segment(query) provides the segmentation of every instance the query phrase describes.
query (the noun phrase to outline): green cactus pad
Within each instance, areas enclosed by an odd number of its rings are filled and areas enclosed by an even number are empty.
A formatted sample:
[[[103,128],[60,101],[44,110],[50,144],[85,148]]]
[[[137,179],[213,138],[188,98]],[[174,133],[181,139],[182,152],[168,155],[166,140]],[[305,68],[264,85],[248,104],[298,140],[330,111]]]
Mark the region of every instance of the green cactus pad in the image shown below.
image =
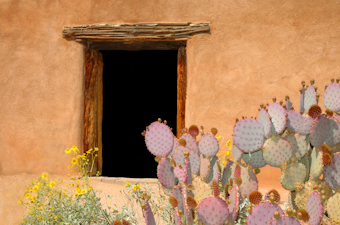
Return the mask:
[[[279,167],[284,163],[286,162],[292,157],[293,153],[293,149],[290,143],[286,140],[278,136],[274,136],[272,137],[267,139],[262,147],[263,155],[264,160],[271,166],[275,167]]]
[[[288,135],[283,138],[288,141],[289,141],[293,149],[293,156],[297,158],[298,160],[300,159],[307,154],[309,148],[308,147],[309,144],[305,141],[305,136],[301,135],[297,133],[296,134],[292,133]]]
[[[306,167],[307,171],[307,175],[305,181],[306,183],[309,179],[310,169],[311,165],[310,167],[310,156],[307,154],[304,156],[299,160],[297,161],[301,163]]]
[[[210,185],[202,181],[201,180],[199,177],[197,177],[193,179],[193,182],[194,190],[192,190],[193,193],[196,201],[198,204],[204,199],[212,195],[212,189]]]
[[[295,203],[296,193],[296,191],[290,191],[288,197],[288,202],[291,209],[295,209],[297,212],[299,208],[298,207]]]
[[[328,199],[327,206],[327,211],[329,216],[332,220],[336,220],[340,221],[340,192],[337,193]]]
[[[326,144],[331,147],[332,147],[340,143],[340,119],[338,115],[333,115],[330,119],[329,117],[330,125],[330,129],[327,137],[325,141],[325,145]]]
[[[313,122],[309,133],[310,143],[315,147],[320,147],[325,141],[329,132],[330,128],[330,121],[325,114],[322,114],[316,118]]]
[[[282,176],[281,174],[280,180],[282,187],[286,189],[287,190],[293,191],[297,188],[297,184],[298,182],[302,183],[304,182],[307,175],[307,170],[305,166],[301,163],[297,162],[289,164],[288,163],[287,169],[284,171],[282,171]]]
[[[304,101],[304,111],[307,112],[308,112],[311,106],[313,105],[317,105],[316,97],[316,93],[315,89],[313,85],[312,85],[308,87],[305,92]]]
[[[318,148],[314,147],[312,152],[311,155],[311,169],[310,173],[313,179],[315,179],[319,178],[323,171],[324,166],[323,164],[322,157],[322,153],[320,148]]]
[[[246,164],[251,165],[254,169],[257,168],[261,168],[267,165],[267,164],[263,157],[263,151],[261,150],[259,150],[252,153],[244,153],[242,157]]]

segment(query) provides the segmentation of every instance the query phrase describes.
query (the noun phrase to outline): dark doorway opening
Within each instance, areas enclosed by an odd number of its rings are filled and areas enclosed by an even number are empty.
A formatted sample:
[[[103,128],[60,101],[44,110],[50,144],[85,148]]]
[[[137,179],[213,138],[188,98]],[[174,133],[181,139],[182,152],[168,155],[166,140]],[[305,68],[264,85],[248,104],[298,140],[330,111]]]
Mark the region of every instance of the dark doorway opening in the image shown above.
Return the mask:
[[[154,160],[155,156],[148,151],[145,144],[145,140],[141,133],[153,122],[160,118],[167,121],[167,125],[172,128],[173,135],[176,135],[177,107],[177,57],[178,51],[174,50],[155,50],[133,51],[115,51],[101,50],[104,65],[103,72],[103,107],[102,140],[103,148],[102,155],[103,159],[102,176],[113,177],[142,178],[157,178],[157,167],[158,163]]]

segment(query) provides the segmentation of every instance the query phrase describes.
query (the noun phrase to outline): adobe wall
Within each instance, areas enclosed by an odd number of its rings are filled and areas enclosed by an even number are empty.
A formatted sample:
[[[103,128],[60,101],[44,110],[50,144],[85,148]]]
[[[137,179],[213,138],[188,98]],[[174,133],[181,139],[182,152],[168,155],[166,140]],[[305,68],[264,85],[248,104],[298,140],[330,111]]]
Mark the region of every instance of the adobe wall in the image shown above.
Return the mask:
[[[219,130],[218,135],[223,136],[222,147],[232,136],[235,118],[257,116],[260,103],[272,103],[272,97],[276,96],[278,102],[288,95],[297,109],[299,102],[299,91],[301,80],[305,80],[308,86],[311,78],[315,79],[320,95],[319,105],[325,110],[323,103],[324,86],[330,84],[330,77],[339,78],[340,66],[340,31],[338,27],[340,20],[340,1],[331,0],[324,3],[305,0],[297,1],[293,0],[281,1],[277,0],[255,1],[243,0],[221,1],[204,1],[200,0],[186,1],[176,0],[144,1],[124,0],[106,1],[102,0],[74,1],[56,0],[16,1],[4,0],[0,2],[0,100],[1,104],[0,117],[0,140],[1,146],[0,175],[12,175],[24,173],[37,174],[45,173],[67,175],[70,156],[64,155],[64,150],[75,144],[81,150],[83,139],[83,127],[84,53],[83,47],[79,44],[62,38],[62,27],[67,26],[114,23],[191,22],[211,23],[211,34],[202,34],[194,36],[187,44],[188,84],[186,108],[186,127],[194,124],[203,125],[208,132],[213,126]],[[271,179],[278,184],[280,173],[280,169],[267,167],[258,176],[261,185],[270,185]],[[146,125],[153,121],[145,121]]]

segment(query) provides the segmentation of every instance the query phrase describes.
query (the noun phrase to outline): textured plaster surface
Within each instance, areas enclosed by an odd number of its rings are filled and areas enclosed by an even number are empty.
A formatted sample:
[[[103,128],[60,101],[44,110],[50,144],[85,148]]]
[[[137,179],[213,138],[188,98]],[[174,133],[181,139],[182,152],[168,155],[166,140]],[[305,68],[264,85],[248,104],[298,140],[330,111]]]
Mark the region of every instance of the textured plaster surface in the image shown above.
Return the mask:
[[[175,0],[171,1],[99,0],[80,1],[52,0],[13,1],[2,0],[0,4],[0,125],[0,141],[1,145],[0,174],[4,180],[23,173],[40,174],[45,171],[50,174],[65,175],[71,158],[63,153],[65,149],[75,145],[82,149],[83,133],[84,48],[77,43],[62,38],[62,27],[67,26],[114,23],[193,22],[210,23],[211,34],[202,34],[194,36],[187,44],[187,58],[188,72],[186,111],[186,127],[194,124],[203,125],[206,131],[216,126],[219,135],[223,136],[222,147],[232,136],[235,118],[257,116],[260,103],[271,103],[274,96],[280,101],[288,94],[294,107],[298,109],[300,81],[305,80],[307,84],[313,78],[320,94],[319,104],[324,111],[323,98],[324,86],[330,84],[330,77],[339,78],[340,66],[340,2],[336,0],[325,1],[266,0],[262,1],[242,0],[222,1],[218,0],[206,1],[199,0],[185,1]],[[279,185],[280,169],[265,167],[258,176],[260,188]],[[16,193],[24,188],[24,182],[17,182],[17,186],[1,181],[1,188]],[[0,201],[0,213],[10,204]],[[10,217],[16,220],[13,214],[1,214],[5,220]],[[145,121],[146,126],[153,121]]]

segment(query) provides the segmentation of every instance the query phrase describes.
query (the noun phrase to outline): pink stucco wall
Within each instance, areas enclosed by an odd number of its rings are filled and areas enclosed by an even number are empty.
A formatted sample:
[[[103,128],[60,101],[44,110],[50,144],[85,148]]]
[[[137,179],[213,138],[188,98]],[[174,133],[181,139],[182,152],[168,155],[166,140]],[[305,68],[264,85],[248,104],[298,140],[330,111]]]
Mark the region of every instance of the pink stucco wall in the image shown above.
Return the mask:
[[[188,83],[186,107],[186,127],[194,124],[203,125],[208,132],[213,126],[219,130],[218,134],[224,137],[223,146],[232,136],[235,118],[257,116],[260,103],[272,103],[272,97],[276,96],[278,102],[289,95],[294,107],[298,109],[301,80],[305,80],[307,85],[313,77],[320,96],[319,105],[325,110],[323,103],[324,86],[330,84],[330,78],[340,77],[340,2],[336,0],[327,1],[293,0],[282,1],[278,0],[255,1],[251,0],[213,0],[209,1],[195,0],[188,1],[176,0],[169,1],[105,0],[43,0],[21,1],[2,0],[0,4],[0,151],[0,175],[12,175],[24,173],[39,174],[43,172],[63,175],[68,173],[67,166],[71,163],[64,153],[65,149],[75,145],[82,149],[83,133],[83,125],[84,55],[83,48],[80,44],[62,39],[62,27],[67,26],[94,24],[144,23],[163,22],[195,22],[210,23],[211,34],[200,34],[193,37],[187,44]],[[270,185],[271,179],[274,183],[279,184],[280,169],[267,167],[258,176],[261,185]]]

